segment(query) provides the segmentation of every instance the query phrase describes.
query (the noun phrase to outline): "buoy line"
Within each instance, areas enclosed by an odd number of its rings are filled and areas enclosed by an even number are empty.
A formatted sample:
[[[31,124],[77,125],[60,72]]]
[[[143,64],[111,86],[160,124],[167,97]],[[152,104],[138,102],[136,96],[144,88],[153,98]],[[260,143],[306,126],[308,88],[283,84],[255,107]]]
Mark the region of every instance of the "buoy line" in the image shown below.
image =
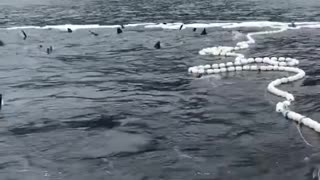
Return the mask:
[[[276,112],[281,113],[286,119],[291,119],[312,129],[320,133],[320,123],[312,119],[302,115],[289,109],[289,107],[294,100],[294,96],[290,93],[286,91],[278,89],[277,86],[291,82],[301,79],[305,76],[305,72],[301,69],[293,66],[299,65],[299,61],[296,59],[288,57],[268,57],[246,58],[243,54],[234,52],[236,51],[249,48],[249,45],[255,43],[255,41],[252,36],[257,35],[270,34],[284,32],[289,28],[281,28],[280,30],[257,32],[247,34],[247,41],[238,42],[235,47],[224,46],[220,46],[208,48],[203,49],[199,51],[199,55],[227,56],[231,56],[235,57],[234,62],[219,63],[195,66],[188,69],[188,72],[194,75],[199,76],[212,74],[216,74],[225,72],[242,71],[284,71],[297,74],[287,77],[280,78],[270,82],[267,88],[269,92],[280,97],[286,98],[285,100],[276,104]]]

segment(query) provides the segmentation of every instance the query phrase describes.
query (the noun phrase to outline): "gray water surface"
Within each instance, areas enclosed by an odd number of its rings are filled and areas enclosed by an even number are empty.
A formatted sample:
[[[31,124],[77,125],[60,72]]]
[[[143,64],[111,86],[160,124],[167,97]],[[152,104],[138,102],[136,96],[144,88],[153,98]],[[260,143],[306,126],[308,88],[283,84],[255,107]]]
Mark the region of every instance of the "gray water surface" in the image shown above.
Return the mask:
[[[232,59],[197,55],[200,49],[218,45],[234,46],[237,42],[233,39],[231,30],[216,28],[207,28],[208,36],[200,36],[200,30],[193,33],[191,29],[177,30],[147,29],[140,27],[124,28],[124,33],[117,35],[115,29],[93,29],[100,36],[93,36],[85,29],[69,33],[52,29],[27,29],[28,38],[24,41],[19,30],[0,29],[0,39],[6,44],[0,48],[0,89],[4,96],[5,104],[0,114],[0,179],[7,180],[202,180],[227,180],[236,179],[255,180],[286,179],[307,180],[312,178],[312,168],[318,165],[320,141],[320,135],[307,128],[302,128],[303,135],[314,147],[307,146],[300,137],[294,122],[285,119],[275,112],[275,105],[280,99],[268,93],[265,88],[270,81],[289,74],[277,72],[240,72],[195,79],[186,74],[188,67],[201,64],[227,61]],[[316,0],[281,0],[205,1],[173,0],[169,1],[123,0],[119,1],[99,0],[12,0],[0,2],[0,27],[7,27],[31,25],[38,26],[68,24],[119,24],[155,22],[207,23],[221,21],[320,21],[319,10],[320,2]],[[316,29],[302,29],[255,37],[257,43],[244,52],[247,56],[290,56],[300,60],[299,67],[306,71],[307,78],[282,87],[293,93],[297,97],[292,109],[316,119],[320,119],[320,74],[319,51],[320,31]],[[156,51],[153,46],[159,39],[162,43],[162,48]],[[45,49],[53,45],[53,53],[47,54]],[[243,34],[253,29],[241,28]]]

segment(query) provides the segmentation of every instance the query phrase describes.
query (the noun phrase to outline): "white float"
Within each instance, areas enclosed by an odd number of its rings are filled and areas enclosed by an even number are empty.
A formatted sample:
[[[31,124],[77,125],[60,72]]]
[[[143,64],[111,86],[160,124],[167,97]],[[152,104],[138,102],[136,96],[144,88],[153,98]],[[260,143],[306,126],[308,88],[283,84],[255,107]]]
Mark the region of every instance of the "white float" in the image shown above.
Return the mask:
[[[304,71],[294,66],[298,65],[299,61],[293,58],[287,57],[267,57],[247,58],[242,54],[234,52],[243,49],[249,48],[249,44],[256,43],[252,36],[257,35],[265,34],[278,33],[283,32],[289,28],[281,28],[281,29],[272,31],[256,32],[247,34],[248,41],[238,42],[235,47],[231,47],[221,46],[209,48],[202,49],[199,53],[201,55],[216,55],[231,56],[235,56],[234,62],[230,62],[217,64],[212,64],[211,68],[207,65],[203,66],[191,67],[188,70],[189,73],[196,74],[202,74],[206,73],[208,74],[225,72],[240,71],[284,71],[297,74],[291,76],[277,79],[269,83],[267,87],[269,92],[278,96],[285,98],[285,100],[277,103],[276,107],[276,111],[282,114],[285,118],[291,119],[308,127],[315,130],[315,131],[320,132],[320,123],[312,119],[290,110],[289,107],[294,100],[294,96],[288,92],[278,89],[276,86],[287,83],[302,79],[305,75]],[[253,65],[246,65],[254,63],[257,63]]]

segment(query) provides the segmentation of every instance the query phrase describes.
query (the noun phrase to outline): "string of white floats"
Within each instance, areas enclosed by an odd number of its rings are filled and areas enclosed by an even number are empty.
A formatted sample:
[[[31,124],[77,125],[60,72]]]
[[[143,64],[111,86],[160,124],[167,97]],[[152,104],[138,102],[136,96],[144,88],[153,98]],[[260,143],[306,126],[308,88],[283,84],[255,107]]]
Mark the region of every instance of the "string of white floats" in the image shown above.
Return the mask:
[[[271,31],[257,32],[247,34],[248,41],[239,42],[235,47],[221,46],[202,49],[199,53],[201,55],[226,56],[234,56],[235,58],[234,62],[219,63],[195,66],[188,69],[188,72],[197,76],[202,75],[216,74],[220,73],[238,71],[284,71],[297,74],[287,77],[280,78],[270,82],[267,88],[269,92],[278,96],[285,98],[285,100],[277,103],[276,108],[276,112],[280,113],[285,117],[293,120],[310,128],[316,130],[314,131],[320,132],[320,124],[316,121],[293,111],[288,108],[294,100],[294,97],[291,93],[278,89],[277,86],[291,82],[301,79],[305,76],[305,71],[293,66],[299,65],[299,61],[296,59],[288,57],[268,57],[246,58],[243,54],[237,53],[235,51],[249,48],[249,45],[255,43],[255,40],[251,36],[257,35],[279,33],[287,30],[287,28],[281,28],[283,29]]]

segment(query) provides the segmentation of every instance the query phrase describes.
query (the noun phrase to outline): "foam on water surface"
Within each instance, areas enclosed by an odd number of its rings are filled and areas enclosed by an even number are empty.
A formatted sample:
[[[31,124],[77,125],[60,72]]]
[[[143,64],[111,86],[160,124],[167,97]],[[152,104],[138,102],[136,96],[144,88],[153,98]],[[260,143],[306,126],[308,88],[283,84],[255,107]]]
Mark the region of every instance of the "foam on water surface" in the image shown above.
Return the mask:
[[[151,28],[174,29],[179,29],[182,24],[183,24],[183,28],[212,28],[216,27],[227,28],[241,28],[246,27],[251,28],[249,27],[256,28],[264,28],[268,27],[273,28],[286,28],[290,29],[307,28],[320,28],[320,22],[294,22],[298,26],[295,28],[291,28],[287,25],[291,24],[288,22],[282,22],[260,21],[249,21],[247,22],[225,22],[203,23],[198,23],[184,24],[182,22],[170,23],[144,23],[128,24],[124,24],[125,27],[134,27],[141,26],[145,28]],[[3,28],[8,30],[25,29],[55,29],[64,31],[68,28],[73,29],[71,30],[85,29],[108,28],[117,28],[122,26],[120,25],[110,25],[88,24],[82,25],[70,24],[66,24],[62,25],[57,25],[35,26],[18,26]]]

